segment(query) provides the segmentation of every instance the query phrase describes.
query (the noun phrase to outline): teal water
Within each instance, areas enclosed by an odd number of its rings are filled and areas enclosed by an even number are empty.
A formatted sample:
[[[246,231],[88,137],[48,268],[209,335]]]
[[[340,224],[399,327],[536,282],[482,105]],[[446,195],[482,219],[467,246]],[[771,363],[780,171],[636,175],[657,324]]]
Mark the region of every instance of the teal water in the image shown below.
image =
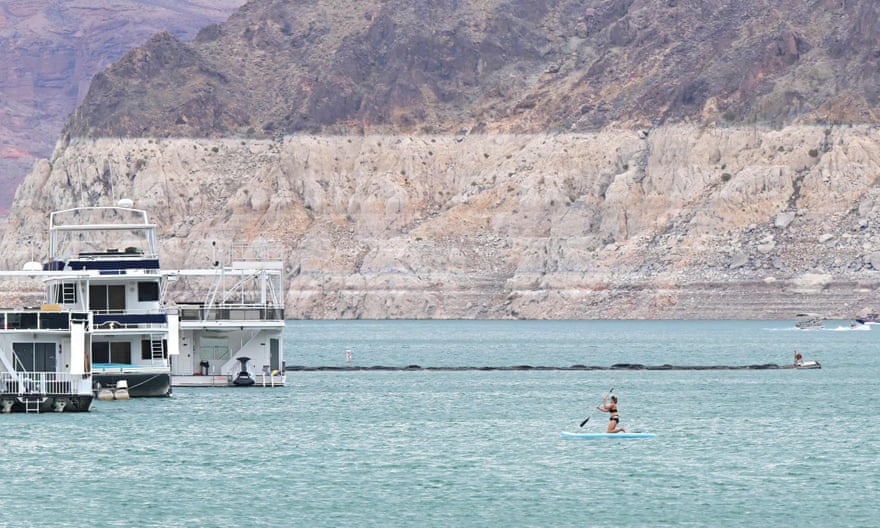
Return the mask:
[[[658,322],[290,321],[284,342],[288,365],[344,366],[350,349],[352,365],[419,366],[608,365],[615,363],[694,365],[741,365],[791,362],[794,348],[823,365],[822,370],[524,371],[409,371],[289,372],[288,387],[277,389],[175,389],[173,398],[96,402],[90,414],[0,415],[4,448],[0,452],[0,527],[223,526],[457,526],[876,526],[880,479],[877,472],[878,440],[874,430],[880,416],[880,330],[850,330],[845,322],[810,331],[794,330],[793,321]],[[568,440],[559,438],[560,430],[602,431],[608,416],[592,410],[611,387],[620,398],[622,426],[659,435],[649,440]]]

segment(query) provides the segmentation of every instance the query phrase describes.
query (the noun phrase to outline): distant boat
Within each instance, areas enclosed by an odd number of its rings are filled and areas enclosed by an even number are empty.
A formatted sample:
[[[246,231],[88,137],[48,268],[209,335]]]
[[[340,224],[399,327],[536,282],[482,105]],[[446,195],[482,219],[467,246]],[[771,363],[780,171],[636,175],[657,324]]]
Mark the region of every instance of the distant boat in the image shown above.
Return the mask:
[[[824,327],[824,319],[817,317],[813,317],[805,319],[796,322],[795,326],[800,329],[820,329]]]
[[[796,361],[793,365],[793,369],[820,369],[821,365],[818,361],[810,360],[807,361],[802,360]]]
[[[860,324],[880,324],[880,313],[867,313],[864,317],[855,319],[856,322]]]
[[[794,363],[790,365],[783,366],[783,368],[806,369],[818,369],[822,367],[818,361],[810,360],[804,360],[802,355],[796,348],[794,351]]]

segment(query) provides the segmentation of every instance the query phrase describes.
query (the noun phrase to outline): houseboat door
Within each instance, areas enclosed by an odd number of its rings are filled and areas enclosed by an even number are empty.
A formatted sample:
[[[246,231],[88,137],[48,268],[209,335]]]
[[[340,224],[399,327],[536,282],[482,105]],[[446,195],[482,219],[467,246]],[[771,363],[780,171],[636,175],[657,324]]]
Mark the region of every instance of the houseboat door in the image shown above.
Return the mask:
[[[13,342],[13,350],[16,357],[15,366],[23,371],[36,372],[55,372],[57,363],[56,360],[56,344],[43,342]]]
[[[280,344],[278,339],[271,338],[270,341],[270,367],[271,371],[280,371],[282,367],[280,357]]]

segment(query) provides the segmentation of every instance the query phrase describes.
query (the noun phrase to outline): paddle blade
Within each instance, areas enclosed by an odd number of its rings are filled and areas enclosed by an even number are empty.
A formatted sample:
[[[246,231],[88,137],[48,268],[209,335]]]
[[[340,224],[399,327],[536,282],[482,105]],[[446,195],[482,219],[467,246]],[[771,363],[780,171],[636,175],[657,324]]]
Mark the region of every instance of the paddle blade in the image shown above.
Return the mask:
[[[581,422],[580,427],[583,427],[590,419],[590,417],[588,417],[583,421]]]

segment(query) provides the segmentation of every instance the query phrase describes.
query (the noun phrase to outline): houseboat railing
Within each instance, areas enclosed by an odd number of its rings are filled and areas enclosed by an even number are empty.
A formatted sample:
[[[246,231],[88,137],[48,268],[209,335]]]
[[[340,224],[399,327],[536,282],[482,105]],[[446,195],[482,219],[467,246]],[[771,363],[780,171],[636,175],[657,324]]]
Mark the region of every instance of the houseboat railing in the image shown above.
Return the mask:
[[[29,310],[0,311],[0,329],[11,330],[50,330],[69,331],[71,318],[84,320],[88,319],[90,314],[86,313],[48,310],[28,309]],[[91,314],[91,323],[96,328],[126,328],[159,329],[167,327],[168,321],[168,314],[174,310],[156,311],[136,311],[96,311]]]
[[[69,395],[77,391],[72,390],[78,386],[84,375],[72,375],[68,373],[16,371],[17,372],[0,372],[0,395],[13,395],[17,396],[28,395],[40,395],[44,396]]]
[[[164,310],[95,310],[93,314],[93,322],[96,328],[160,328],[168,323],[168,311]]]
[[[261,321],[284,320],[284,308],[277,306],[256,305],[248,304],[226,304],[218,306],[209,307],[199,304],[178,304],[181,321]]]
[[[89,314],[73,312],[45,311],[35,309],[30,310],[0,311],[0,328],[7,330],[62,330],[66,331],[70,329],[70,324],[71,316],[83,319],[87,318]]]

